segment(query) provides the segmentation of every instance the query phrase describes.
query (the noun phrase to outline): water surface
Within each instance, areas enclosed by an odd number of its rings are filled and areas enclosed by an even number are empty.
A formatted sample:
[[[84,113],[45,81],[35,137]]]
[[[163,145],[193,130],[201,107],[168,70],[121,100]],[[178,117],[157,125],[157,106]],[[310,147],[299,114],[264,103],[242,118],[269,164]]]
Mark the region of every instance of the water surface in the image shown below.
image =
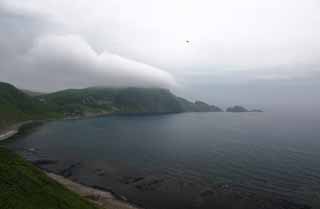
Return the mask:
[[[38,161],[38,165],[53,172],[59,173],[86,184],[110,189],[137,203],[150,208],[208,208],[219,206],[219,208],[255,208],[270,204],[282,206],[286,201],[310,205],[320,209],[320,118],[313,114],[259,113],[185,113],[179,114],[148,116],[112,116],[79,120],[50,122],[36,128],[36,130],[20,137],[16,137],[6,142],[6,146],[10,147],[31,161],[44,160],[52,161]],[[293,205],[292,208],[301,207]]]

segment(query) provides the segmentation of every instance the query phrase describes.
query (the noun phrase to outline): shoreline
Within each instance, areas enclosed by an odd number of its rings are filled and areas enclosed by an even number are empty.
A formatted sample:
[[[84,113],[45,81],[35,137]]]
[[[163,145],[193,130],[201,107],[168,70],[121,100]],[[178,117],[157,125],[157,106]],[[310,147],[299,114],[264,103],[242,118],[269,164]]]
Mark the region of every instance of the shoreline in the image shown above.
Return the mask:
[[[52,119],[32,120],[30,120],[19,122],[2,129],[0,129],[0,142],[8,139],[14,136],[19,133],[20,133],[20,130],[23,126],[28,125],[35,123],[42,123],[54,121],[74,120],[79,120],[92,118],[109,116],[115,114],[112,112],[107,112],[109,113],[104,112],[104,113],[93,114],[89,114],[81,116],[67,117]]]
[[[76,120],[81,120],[86,119],[103,117],[112,116],[127,116],[125,115],[134,116],[140,116],[161,115],[174,114],[189,113],[193,113],[191,112],[178,112],[174,113],[174,112],[153,113],[149,113],[139,112],[135,113],[125,112],[119,112],[115,111],[113,112],[109,112],[91,113],[87,113],[83,115],[77,116],[68,116],[60,118],[53,118],[34,120],[29,120],[15,123],[9,126],[4,128],[0,128],[0,142],[8,139],[14,136],[19,133],[20,133],[20,130],[23,126],[28,125],[35,123],[42,123],[54,121]],[[220,112],[216,112],[214,113],[218,113]]]
[[[104,209],[144,209],[132,203],[122,196],[113,192],[112,190],[108,190],[92,186],[85,185],[75,181],[69,179],[65,177],[48,171],[37,166],[35,166],[47,176],[65,187],[69,190],[79,195],[83,198],[97,205],[99,208]],[[24,121],[19,123],[14,124],[0,131],[0,143],[11,138],[20,133],[22,128],[27,125],[30,125],[36,123],[43,123],[51,121],[75,120],[79,120],[89,118],[101,117],[108,116],[112,115],[112,113],[104,114],[99,114],[87,116],[75,117],[67,117],[60,119],[35,120]]]
[[[102,188],[98,186],[92,185],[86,185],[66,177],[49,171],[38,166],[35,166],[38,168],[45,174],[52,179],[65,187],[69,190],[79,195],[83,198],[98,205],[102,209],[141,209],[144,207],[139,204],[136,205],[134,199],[128,199],[112,191],[112,189],[106,188]],[[88,117],[67,118],[40,120],[27,121],[11,126],[11,130],[10,129],[6,129],[5,135],[0,132],[0,136],[6,137],[2,140],[8,139],[16,134],[23,133],[25,129],[33,128],[28,126],[24,127],[25,125],[29,125],[35,123],[44,123],[53,121],[74,120],[78,120],[95,117],[104,117],[109,116],[115,114],[109,114],[99,115]],[[204,190],[204,194],[210,194],[213,190]],[[291,205],[291,202],[281,202],[278,204]],[[310,208],[307,206],[301,205],[301,208]],[[11,132],[9,131],[16,131],[16,133]],[[295,204],[292,203],[294,208]],[[229,187],[227,184],[227,188]]]
[[[0,128],[0,141],[3,141],[8,139],[14,136],[19,133],[21,128],[26,125],[28,125],[34,123],[40,122],[44,122],[45,121],[37,120],[27,120],[29,121],[25,121],[17,123],[5,128],[2,131]]]
[[[61,184],[68,189],[73,192],[78,194],[79,195],[83,198],[89,201],[94,203],[99,207],[103,209],[142,209],[142,208],[135,205],[126,200],[123,200],[126,198],[120,198],[120,196],[116,195],[111,191],[108,191],[96,188],[78,183],[60,175],[55,174],[41,169],[48,177]]]
[[[79,116],[69,116],[60,118],[52,119],[48,119],[30,120],[19,122],[16,123],[2,129],[0,127],[0,142],[9,139],[14,136],[20,133],[20,130],[23,126],[28,125],[35,123],[44,123],[53,121],[78,120],[88,119],[95,118],[111,116],[119,115],[118,116],[128,115],[132,116],[137,115],[147,115],[145,116],[154,115],[161,115],[172,114],[170,113],[156,113],[158,114],[152,113],[130,113],[110,112],[103,112],[101,113],[90,113]],[[173,113],[176,114],[180,114],[178,113]]]

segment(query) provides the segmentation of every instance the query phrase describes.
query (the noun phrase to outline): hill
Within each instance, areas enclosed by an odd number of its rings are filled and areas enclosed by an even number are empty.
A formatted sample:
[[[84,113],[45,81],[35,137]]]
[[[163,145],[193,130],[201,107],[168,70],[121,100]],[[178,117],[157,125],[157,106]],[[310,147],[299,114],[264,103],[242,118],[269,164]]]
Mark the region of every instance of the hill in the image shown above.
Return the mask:
[[[157,88],[140,88],[136,87],[120,88],[115,88],[91,87],[93,88],[77,89],[70,89],[44,95],[37,97],[43,103],[48,105],[56,111],[61,112],[66,115],[69,116],[83,115],[115,112],[118,113],[147,113],[151,114],[168,113],[193,112],[202,112],[221,111],[221,109],[215,106],[211,106],[203,102],[198,101],[194,103],[182,98],[177,97],[167,89]]]
[[[102,88],[92,87],[94,88],[78,89],[73,89],[65,90],[49,94],[38,96],[38,100],[47,105],[51,108],[68,116],[82,115],[117,112],[120,113],[170,113],[181,112],[183,111],[175,96],[168,90],[155,88]]]
[[[94,205],[86,201],[76,194],[68,190],[56,182],[50,179],[41,171],[15,154],[0,147],[0,200],[0,208],[7,209],[74,209],[97,209]]]
[[[194,103],[182,98],[178,97],[166,89],[158,88],[140,88],[136,87],[118,88],[95,87],[80,89],[69,89],[47,94],[31,94],[26,90],[20,90],[10,84],[0,82],[0,129],[11,125],[18,122],[29,120],[54,118],[65,117],[76,117],[116,113],[152,114],[191,112],[217,112],[222,110],[216,106],[210,105],[200,101]]]
[[[17,122],[22,121],[34,119],[40,119],[57,116],[54,112],[50,111],[47,106],[42,104],[37,100],[26,94],[12,85],[6,83],[0,82],[0,128],[5,127]]]
[[[34,97],[32,96],[37,96],[45,94],[46,93],[41,92],[33,91],[25,89],[21,89],[21,91],[28,95]]]

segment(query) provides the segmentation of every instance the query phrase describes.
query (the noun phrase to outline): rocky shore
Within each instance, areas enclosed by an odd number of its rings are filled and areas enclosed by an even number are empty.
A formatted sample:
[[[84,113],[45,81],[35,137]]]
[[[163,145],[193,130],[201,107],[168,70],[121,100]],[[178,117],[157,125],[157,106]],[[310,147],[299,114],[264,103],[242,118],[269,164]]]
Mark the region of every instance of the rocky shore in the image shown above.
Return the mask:
[[[70,190],[78,194],[82,197],[94,203],[100,207],[104,209],[139,209],[139,207],[133,205],[117,197],[111,192],[105,191],[80,184],[70,180],[62,176],[52,173],[46,172],[47,176],[58,182],[63,185]]]
[[[36,121],[30,120],[28,121],[26,121],[18,123],[6,128],[5,128],[1,130],[0,128],[0,141],[2,141],[10,138],[19,133],[19,130],[24,126],[34,123],[38,122],[40,121]]]
[[[106,209],[141,209],[141,208],[133,205],[128,202],[124,199],[110,191],[105,191],[101,189],[95,188],[80,184],[60,175],[59,175],[42,170],[47,176],[66,187],[68,189],[78,194],[82,197],[96,204],[101,208]],[[8,139],[14,136],[19,133],[20,133],[21,129],[25,127],[37,123],[41,123],[45,121],[30,121],[32,120],[18,123],[0,131],[0,141]],[[42,164],[40,163],[48,164],[48,161],[44,162],[40,161],[34,164]],[[96,117],[102,115],[96,115],[94,116],[90,115],[90,117]],[[70,118],[64,118],[67,119],[72,119]],[[38,165],[37,167],[42,167]],[[76,118],[79,119],[81,118]]]

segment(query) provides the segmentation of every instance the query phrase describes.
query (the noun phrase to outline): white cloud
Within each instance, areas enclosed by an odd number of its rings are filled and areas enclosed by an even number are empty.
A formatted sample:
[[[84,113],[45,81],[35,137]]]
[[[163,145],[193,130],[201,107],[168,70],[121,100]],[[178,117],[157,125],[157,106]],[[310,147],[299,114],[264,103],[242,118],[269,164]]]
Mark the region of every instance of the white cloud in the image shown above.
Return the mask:
[[[81,37],[73,35],[67,35],[63,36],[55,35],[49,35],[44,37],[40,37],[29,51],[19,57],[20,67],[19,76],[27,88],[38,89],[55,90],[67,88],[79,88],[89,86],[135,86],[158,87],[172,87],[176,85],[174,78],[168,73],[155,67],[119,56],[105,51],[101,54],[97,54]]]
[[[90,85],[146,85],[169,86],[175,83],[174,78],[183,88],[179,90],[185,95],[197,96],[200,92],[208,97],[215,97],[211,91],[218,85],[222,96],[232,96],[224,93],[225,89],[231,86],[244,86],[253,81],[258,87],[260,82],[267,83],[289,83],[287,92],[294,91],[292,86],[312,85],[311,92],[316,88],[320,80],[319,74],[320,70],[320,5],[319,0],[222,0],[138,0],[134,1],[124,0],[78,0],[76,5],[72,0],[1,0],[0,5],[0,79],[26,88],[47,89],[58,89],[68,87],[84,87]],[[256,88],[244,89],[250,91]]]

